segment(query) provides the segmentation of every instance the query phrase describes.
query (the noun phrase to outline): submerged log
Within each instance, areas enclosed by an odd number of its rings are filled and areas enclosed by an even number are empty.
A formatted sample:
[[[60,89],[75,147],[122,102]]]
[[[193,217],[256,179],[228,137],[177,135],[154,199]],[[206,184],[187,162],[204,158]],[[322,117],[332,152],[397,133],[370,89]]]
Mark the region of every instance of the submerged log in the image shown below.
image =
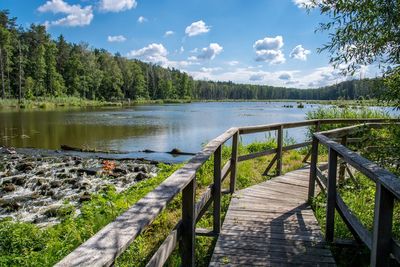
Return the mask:
[[[74,147],[67,145],[60,145],[61,149],[67,151],[83,152],[96,153],[113,154],[127,154],[130,153],[126,151],[112,150],[102,150],[86,148],[80,148]]]

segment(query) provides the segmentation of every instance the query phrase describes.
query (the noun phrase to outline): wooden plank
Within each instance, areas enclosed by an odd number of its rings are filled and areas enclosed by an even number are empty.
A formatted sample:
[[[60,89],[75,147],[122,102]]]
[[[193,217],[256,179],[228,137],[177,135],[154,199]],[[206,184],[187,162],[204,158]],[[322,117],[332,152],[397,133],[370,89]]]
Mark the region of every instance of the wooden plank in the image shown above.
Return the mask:
[[[256,158],[273,154],[278,152],[278,148],[273,148],[264,151],[252,153],[250,154],[239,156],[238,160],[239,162],[248,160]],[[282,147],[282,152],[286,152],[287,151],[296,149],[304,147],[310,145],[310,142],[304,142],[296,144],[295,144]]]
[[[196,181],[194,178],[184,189],[182,193],[182,222],[181,233],[180,248],[182,260],[182,265],[191,267],[195,265],[195,225],[196,221],[195,210],[195,195]]]
[[[232,194],[235,192],[236,186],[237,165],[238,161],[238,156],[239,136],[239,132],[238,132],[234,134],[232,140],[232,147],[231,166],[230,186],[230,193]]]
[[[174,250],[178,242],[180,234],[181,220],[168,236],[147,264],[146,267],[162,267],[167,260],[168,258]]]
[[[213,195],[213,231],[218,234],[220,232],[221,224],[221,185],[222,181],[221,172],[222,150],[222,146],[219,146],[215,152],[214,155],[214,174]]]
[[[375,202],[374,221],[370,265],[373,266],[389,266],[391,248],[392,242],[392,226],[393,214],[394,198],[390,191],[385,188],[385,187],[378,183],[376,186]]]
[[[240,162],[256,158],[273,154],[277,152],[277,149],[275,148],[271,148],[273,149],[264,150],[266,151],[257,152],[245,155],[242,155],[238,157],[238,161]]]
[[[227,131],[210,142],[198,153],[181,168],[175,172],[157,187],[156,189],[149,193],[111,223],[106,226],[97,233],[60,261],[56,266],[110,266],[119,255],[128,248],[133,241],[162,211],[173,198],[182,191],[185,186],[190,183],[195,176],[196,171],[208,160],[215,150],[235,134],[239,130],[236,128],[232,128]]]
[[[305,186],[308,182],[308,171],[303,169],[289,174],[275,178],[249,188],[237,191],[232,199],[209,266],[219,266],[225,264],[229,266],[287,266],[300,265],[335,266],[334,260],[324,241],[320,226],[316,220],[312,210],[306,203],[308,191]],[[303,182],[298,182],[297,178],[302,176]]]
[[[327,195],[326,218],[326,225],[325,229],[326,239],[328,242],[332,242],[334,238],[334,221],[336,202],[336,194],[337,162],[338,158],[337,153],[334,149],[329,149],[329,162],[328,172]]]
[[[372,242],[371,234],[362,224],[347,206],[338,193],[336,196],[336,204],[337,210],[340,215],[344,221],[355,238],[362,242],[369,248],[371,248]]]
[[[267,176],[274,163],[275,163],[277,159],[277,155],[275,154],[274,156],[267,167],[263,173],[263,176]]]
[[[277,176],[282,175],[282,171],[283,149],[282,151],[283,143],[283,127],[282,125],[278,128],[277,132],[276,137],[277,135],[277,141],[276,141],[278,145],[276,151],[276,174],[279,175]]]
[[[221,171],[221,182],[223,182],[230,172],[231,170],[231,161],[229,160],[223,167]]]
[[[308,202],[311,203],[313,198],[314,198],[315,192],[315,185],[317,173],[318,153],[318,143],[319,143],[317,138],[313,136],[311,152],[311,160],[310,169],[309,182],[308,189],[309,187],[308,196]]]

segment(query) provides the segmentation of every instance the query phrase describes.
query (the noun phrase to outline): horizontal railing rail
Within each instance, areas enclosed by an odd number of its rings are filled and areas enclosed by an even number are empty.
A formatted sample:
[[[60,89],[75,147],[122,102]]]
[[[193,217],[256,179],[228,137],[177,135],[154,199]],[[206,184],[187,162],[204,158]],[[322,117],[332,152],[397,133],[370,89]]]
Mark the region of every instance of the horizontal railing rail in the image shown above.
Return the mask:
[[[314,188],[316,184],[327,194],[326,221],[326,228],[325,237],[327,241],[334,242],[334,233],[335,211],[337,211],[357,241],[366,245],[371,250],[370,266],[389,266],[390,254],[400,263],[400,247],[393,238],[392,231],[392,227],[394,200],[400,198],[400,181],[399,177],[346,147],[349,135],[361,133],[371,128],[381,128],[389,125],[386,123],[378,123],[374,122],[365,124],[346,127],[323,132],[318,132],[313,134],[311,163],[310,170],[309,202],[314,197]],[[360,172],[376,184],[373,227],[371,233],[351,211],[342,198],[337,190],[338,166],[339,168],[339,177],[347,170],[351,179],[355,181],[353,174],[349,171],[349,166]],[[329,149],[328,164],[324,167],[328,169],[328,176],[323,174],[324,169],[318,166],[318,149],[319,143]],[[341,144],[332,138],[341,138]]]
[[[327,119],[325,120],[312,120],[297,122],[262,125],[230,129],[211,141],[198,153],[181,168],[175,172],[165,180],[155,189],[140,200],[121,215],[94,235],[59,262],[56,266],[111,266],[118,256],[125,251],[140,233],[154,221],[157,217],[178,194],[182,192],[182,213],[181,220],[177,223],[168,236],[150,260],[147,266],[162,266],[175,248],[179,245],[182,257],[182,266],[194,266],[195,235],[215,236],[219,234],[221,226],[221,195],[226,192],[222,190],[222,182],[229,177],[229,188],[228,193],[234,193],[236,186],[237,166],[238,162],[263,156],[275,154],[263,175],[268,175],[270,169],[276,164],[276,175],[282,174],[282,157],[284,152],[295,149],[310,146],[311,142],[283,146],[283,129],[312,126],[318,131],[323,124],[348,124],[372,122],[381,123],[391,121],[386,119]],[[261,152],[238,156],[238,146],[240,135],[276,130],[277,147]],[[214,160],[214,182],[206,188],[197,202],[195,201],[196,191],[196,174],[200,167],[213,156]],[[213,203],[213,230],[196,229],[196,224],[209,208]],[[222,167],[222,147],[228,140],[232,140],[231,158]],[[306,156],[304,161],[316,154],[310,151]]]

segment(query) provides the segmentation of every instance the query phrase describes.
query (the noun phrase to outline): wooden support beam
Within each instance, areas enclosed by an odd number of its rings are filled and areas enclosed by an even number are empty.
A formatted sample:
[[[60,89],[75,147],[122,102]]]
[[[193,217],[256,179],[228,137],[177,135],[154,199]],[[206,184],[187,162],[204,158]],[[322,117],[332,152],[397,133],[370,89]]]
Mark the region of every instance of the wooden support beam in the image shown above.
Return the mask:
[[[283,145],[283,126],[280,126],[277,130],[277,162],[276,171],[278,176],[280,176],[282,173],[282,159],[283,153],[282,149]]]
[[[328,171],[327,201],[326,216],[326,235],[325,239],[329,242],[333,242],[334,236],[334,221],[336,201],[336,189],[337,167],[337,153],[334,149],[330,148],[329,150]]]
[[[390,191],[388,191],[382,184],[378,183],[376,185],[375,204],[373,233],[370,266],[388,266],[389,264],[392,241],[392,228],[393,212],[394,198]]]
[[[221,178],[222,180],[221,173],[222,151],[222,146],[219,146],[215,152],[214,155],[214,174],[213,195],[213,231],[218,234],[219,234],[221,226]]]
[[[182,236],[180,244],[181,255],[182,259],[182,266],[195,266],[195,225],[196,221],[195,214],[195,195],[196,179],[192,179],[190,183],[183,189],[182,194]]]
[[[274,164],[277,159],[277,155],[275,154],[273,158],[270,162],[263,174],[263,176],[267,176],[270,170]]]
[[[315,190],[315,184],[317,172],[318,154],[318,145],[319,143],[317,138],[313,136],[311,152],[311,158],[310,173],[309,180],[308,197],[308,201],[310,204],[313,198],[314,198]]]
[[[239,131],[233,135],[232,142],[232,147],[231,166],[230,186],[230,193],[232,194],[235,192],[236,186],[237,165],[238,161],[238,149],[239,135]]]

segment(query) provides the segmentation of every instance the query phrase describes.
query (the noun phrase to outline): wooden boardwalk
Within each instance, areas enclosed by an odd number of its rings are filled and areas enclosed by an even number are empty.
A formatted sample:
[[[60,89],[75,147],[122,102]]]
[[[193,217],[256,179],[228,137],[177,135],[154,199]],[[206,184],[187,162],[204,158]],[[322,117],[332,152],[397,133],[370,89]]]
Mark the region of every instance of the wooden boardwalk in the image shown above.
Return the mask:
[[[211,259],[210,266],[331,266],[335,266],[335,262],[331,253],[324,240],[319,226],[311,208],[306,203],[309,179],[309,168],[294,171],[248,188],[236,192],[233,196]]]

